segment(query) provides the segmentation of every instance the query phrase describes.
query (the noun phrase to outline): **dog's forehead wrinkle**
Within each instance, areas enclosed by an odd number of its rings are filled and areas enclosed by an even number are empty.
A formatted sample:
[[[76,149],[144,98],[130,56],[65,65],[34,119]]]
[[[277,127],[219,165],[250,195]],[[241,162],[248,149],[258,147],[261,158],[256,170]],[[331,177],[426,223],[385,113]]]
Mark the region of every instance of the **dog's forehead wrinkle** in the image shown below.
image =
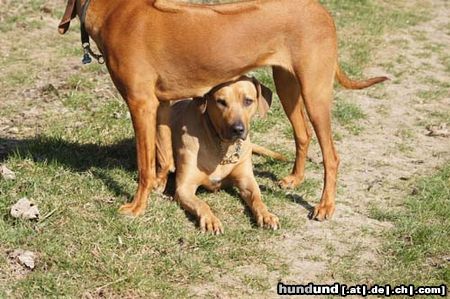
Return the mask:
[[[244,98],[255,98],[257,95],[257,91],[255,86],[252,82],[244,81],[243,80],[243,84],[240,89],[240,95],[241,93]]]
[[[214,94],[215,99],[223,99],[232,101],[236,100],[240,101],[241,99],[250,98],[254,99],[257,95],[257,91],[253,83],[245,80],[242,80],[229,85],[224,86],[218,90]]]
[[[229,97],[233,95],[233,87],[231,86],[225,86],[221,88],[214,93],[214,97],[217,99],[226,99],[231,98]]]

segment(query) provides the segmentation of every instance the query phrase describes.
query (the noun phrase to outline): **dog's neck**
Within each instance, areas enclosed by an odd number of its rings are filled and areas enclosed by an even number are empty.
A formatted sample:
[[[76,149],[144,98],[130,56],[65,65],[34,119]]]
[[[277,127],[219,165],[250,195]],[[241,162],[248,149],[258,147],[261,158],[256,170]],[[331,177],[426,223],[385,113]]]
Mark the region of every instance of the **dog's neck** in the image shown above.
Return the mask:
[[[243,140],[239,139],[233,142],[227,142],[221,139],[212,122],[207,111],[205,111],[204,116],[204,121],[205,127],[211,143],[214,144],[219,153],[219,155],[221,158],[220,165],[236,164],[240,159],[242,154],[242,150]]]

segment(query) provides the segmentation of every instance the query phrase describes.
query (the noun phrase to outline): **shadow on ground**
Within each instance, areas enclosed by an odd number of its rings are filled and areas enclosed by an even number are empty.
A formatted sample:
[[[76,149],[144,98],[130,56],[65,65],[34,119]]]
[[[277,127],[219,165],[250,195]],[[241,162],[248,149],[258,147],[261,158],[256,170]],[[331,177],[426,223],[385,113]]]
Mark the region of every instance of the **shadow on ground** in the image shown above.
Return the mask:
[[[92,170],[93,175],[100,179],[118,196],[125,196],[129,198],[131,195],[127,192],[111,177],[104,170],[120,168],[132,173],[136,171],[135,141],[131,138],[125,139],[115,144],[107,145],[102,145],[90,143],[81,143],[68,141],[61,138],[51,137],[46,136],[27,139],[0,138],[0,163],[6,160],[11,156],[17,156],[30,159],[36,162],[54,163],[65,167],[75,172],[80,172]]]
[[[131,198],[133,194],[129,194],[106,170],[119,168],[124,170],[133,174],[137,172],[137,167],[135,151],[135,143],[133,138],[128,138],[114,144],[106,145],[102,145],[91,143],[81,143],[68,141],[61,138],[44,136],[26,139],[0,138],[0,163],[6,160],[11,156],[18,156],[24,158],[28,158],[36,162],[54,163],[65,167],[75,172],[82,172],[90,170],[94,176],[102,180],[107,187],[117,196]],[[314,208],[301,196],[294,194],[286,194],[280,190],[270,190],[279,196],[283,196],[300,205],[310,213]],[[273,173],[266,171],[255,170],[255,175],[276,181],[277,177]],[[175,190],[174,178],[172,174],[168,183],[168,191],[167,188],[165,194],[173,195]],[[224,190],[235,198],[240,196],[233,188],[228,188]],[[252,219],[251,210],[246,210],[247,216]],[[269,191],[266,186],[261,185],[261,191]],[[207,193],[207,191],[200,188],[198,194]]]

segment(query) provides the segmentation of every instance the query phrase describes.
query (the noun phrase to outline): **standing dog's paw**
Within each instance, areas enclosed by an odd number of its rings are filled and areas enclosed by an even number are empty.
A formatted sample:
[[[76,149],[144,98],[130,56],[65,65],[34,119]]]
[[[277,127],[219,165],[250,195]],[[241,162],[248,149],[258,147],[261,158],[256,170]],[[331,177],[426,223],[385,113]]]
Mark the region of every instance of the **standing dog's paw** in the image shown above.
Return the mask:
[[[261,227],[269,229],[276,230],[280,228],[279,220],[278,217],[273,214],[269,212],[264,212],[257,216],[256,219],[258,226]]]
[[[318,203],[320,204],[316,206],[311,216],[311,219],[321,221],[328,219],[330,219],[334,213],[335,209],[335,205],[334,203],[322,204]]]
[[[291,174],[285,177],[277,183],[283,189],[291,189],[296,187],[301,184],[304,178],[303,177],[299,177]]]
[[[208,232],[212,233],[216,235],[223,234],[224,230],[220,220],[214,215],[212,213],[208,213],[206,214],[201,216],[200,219],[200,228],[202,232]]]
[[[135,205],[132,201],[131,203],[127,203],[123,205],[119,208],[119,213],[125,215],[135,217],[143,215],[145,210],[145,207]]]

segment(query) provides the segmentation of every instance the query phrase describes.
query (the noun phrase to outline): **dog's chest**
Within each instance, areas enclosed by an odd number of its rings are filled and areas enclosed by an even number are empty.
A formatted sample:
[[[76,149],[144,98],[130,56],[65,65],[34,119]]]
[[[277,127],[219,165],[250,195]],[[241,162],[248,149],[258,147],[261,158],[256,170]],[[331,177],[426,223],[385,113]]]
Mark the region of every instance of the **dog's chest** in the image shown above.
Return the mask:
[[[209,180],[208,185],[208,189],[215,191],[219,190],[220,189],[222,184],[223,178],[219,176],[211,176],[207,179]]]
[[[230,165],[225,165],[227,166],[218,166],[215,170],[215,171],[208,175],[204,183],[204,186],[208,189],[212,191],[216,191],[220,189],[221,188],[223,184],[225,179],[226,179],[233,168],[234,167],[230,167]]]

